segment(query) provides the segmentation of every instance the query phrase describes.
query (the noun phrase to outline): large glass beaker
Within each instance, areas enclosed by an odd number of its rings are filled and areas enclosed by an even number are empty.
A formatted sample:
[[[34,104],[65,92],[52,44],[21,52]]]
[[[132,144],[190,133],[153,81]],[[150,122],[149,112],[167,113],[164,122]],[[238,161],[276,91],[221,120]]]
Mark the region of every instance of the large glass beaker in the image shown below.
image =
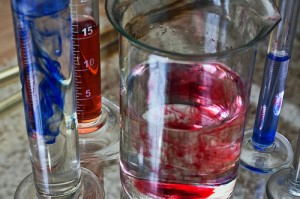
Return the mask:
[[[237,174],[238,165],[246,115],[248,106],[257,42],[264,38],[272,29],[280,19],[279,13],[272,1],[260,0],[256,1],[244,0],[136,0],[111,0],[106,2],[106,10],[109,18],[116,29],[120,32],[121,116],[120,160],[122,185],[126,193],[132,198],[229,198],[232,192]]]

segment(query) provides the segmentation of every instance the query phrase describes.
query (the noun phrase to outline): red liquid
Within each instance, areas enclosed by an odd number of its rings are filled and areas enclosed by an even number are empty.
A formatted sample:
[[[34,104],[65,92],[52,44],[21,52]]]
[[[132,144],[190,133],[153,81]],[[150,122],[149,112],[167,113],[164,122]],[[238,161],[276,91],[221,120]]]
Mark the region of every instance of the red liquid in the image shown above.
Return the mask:
[[[76,22],[73,23],[73,27],[74,31],[73,38],[75,75],[76,96],[77,102],[77,115],[79,124],[82,123],[88,123],[95,122],[99,117],[101,113],[101,85],[100,62],[100,54],[99,27],[92,18],[85,17]],[[92,128],[83,130],[79,128],[79,133],[88,133],[93,130]]]
[[[194,185],[183,184],[169,183],[158,182],[154,182],[138,179],[131,178],[131,179],[134,183],[135,188],[136,188],[142,193],[153,198],[184,199],[200,199],[206,198],[210,196],[214,193],[214,188],[209,186],[205,187],[198,186]]]
[[[239,76],[222,64],[216,63],[197,65],[174,63],[154,63],[150,68],[148,64],[138,66],[127,81],[128,104],[123,104],[126,113],[123,115],[124,137],[121,141],[122,164],[123,185],[129,182],[140,192],[154,198],[207,198],[215,188],[233,181],[236,177],[236,171],[239,158],[246,110],[244,86]],[[139,91],[138,95],[131,94],[131,88]],[[144,103],[141,96],[146,96]],[[143,90],[148,91],[143,94]]]
[[[34,94],[36,94],[36,89],[32,89],[33,86],[36,86],[36,84],[31,76],[33,72],[32,61],[32,60],[28,55],[31,49],[29,48],[30,38],[28,35],[29,33],[22,31],[22,26],[18,26],[19,37],[20,55],[21,61],[20,72],[23,77],[21,77],[21,81],[23,81],[23,95],[24,99],[23,102],[25,106],[27,113],[27,121],[28,119],[27,125],[30,125],[29,129],[31,129],[35,130],[36,128],[35,123],[34,104],[38,104],[37,103],[34,99],[33,93]]]

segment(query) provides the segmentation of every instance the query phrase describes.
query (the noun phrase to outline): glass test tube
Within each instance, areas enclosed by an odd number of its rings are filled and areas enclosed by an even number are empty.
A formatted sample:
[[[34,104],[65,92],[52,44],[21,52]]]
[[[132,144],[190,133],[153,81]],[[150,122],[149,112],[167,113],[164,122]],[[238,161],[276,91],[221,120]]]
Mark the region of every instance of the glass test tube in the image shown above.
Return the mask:
[[[79,133],[83,134],[92,132],[101,127],[101,123],[99,122],[101,113],[101,80],[100,57],[100,45],[99,22],[99,4],[98,0],[71,0],[72,10],[72,17],[73,37],[74,69],[76,93],[77,105],[77,114],[79,125]]]
[[[297,24],[293,24],[293,17],[297,17],[299,10],[295,9],[293,12],[294,6],[294,1],[281,0],[276,2],[281,9],[282,20],[274,30],[270,36],[264,75],[263,80],[263,84],[257,111],[252,140],[255,146],[265,148],[271,146],[274,141],[280,112],[282,104],[285,86],[288,70],[289,63],[292,51],[294,37],[296,30]]]
[[[73,35],[73,46],[74,68],[76,95],[76,103],[78,122],[78,127],[80,147],[81,157],[82,162],[101,157],[101,159],[114,158],[118,152],[119,128],[119,108],[113,104],[108,100],[101,96],[101,79],[100,46],[99,15],[99,0],[71,0],[71,8]]]
[[[298,134],[298,138],[291,168],[288,168],[282,169],[272,174],[269,180],[268,181],[266,190],[267,196],[270,199],[299,199],[300,197],[300,137]]]
[[[11,1],[18,58],[26,123],[29,143],[30,145],[30,155],[33,171],[33,175],[28,177],[18,188],[16,193],[15,198],[46,198],[51,197],[70,198],[85,197],[84,193],[81,192],[87,180],[93,182],[94,190],[90,190],[99,196],[100,186],[93,174],[87,170],[81,171],[78,149],[77,121],[76,117],[75,104],[74,77],[73,79],[71,46],[72,36],[70,18],[69,0],[54,0],[50,1],[40,0],[27,1],[25,0],[13,0]],[[30,186],[35,187],[37,195],[31,190],[25,193],[24,189],[31,189],[25,186]],[[28,182],[30,178],[33,178],[33,182]]]
[[[241,163],[248,168],[264,172],[272,172],[283,166],[288,167],[293,157],[291,145],[285,137],[276,131],[282,104],[289,63],[292,51],[293,43],[297,25],[297,20],[299,13],[299,8],[295,7],[295,0],[277,0],[276,2],[280,10],[282,20],[272,32],[270,36],[268,49],[267,53],[263,78],[260,94],[253,131],[246,131],[244,141],[241,157]]]

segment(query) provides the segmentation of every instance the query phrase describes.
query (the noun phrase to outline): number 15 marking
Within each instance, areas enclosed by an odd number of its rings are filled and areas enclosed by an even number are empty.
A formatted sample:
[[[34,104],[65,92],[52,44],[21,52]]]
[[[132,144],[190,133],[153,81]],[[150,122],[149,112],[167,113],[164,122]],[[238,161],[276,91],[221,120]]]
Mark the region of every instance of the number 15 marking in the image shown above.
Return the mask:
[[[93,32],[92,26],[90,26],[88,27],[83,29],[82,31],[84,34],[84,36],[87,36],[92,34]]]

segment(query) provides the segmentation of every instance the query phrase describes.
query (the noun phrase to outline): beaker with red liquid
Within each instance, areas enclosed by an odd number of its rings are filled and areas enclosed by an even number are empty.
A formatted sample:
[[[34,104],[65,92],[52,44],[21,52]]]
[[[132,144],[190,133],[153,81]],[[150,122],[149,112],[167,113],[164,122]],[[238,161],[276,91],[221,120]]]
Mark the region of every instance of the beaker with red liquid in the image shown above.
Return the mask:
[[[73,54],[74,76],[76,100],[76,109],[78,121],[78,128],[81,157],[81,162],[97,161],[107,159],[116,158],[119,150],[118,139],[119,141],[119,108],[101,95],[101,71],[100,48],[99,14],[99,0],[71,0],[70,2],[72,15],[73,43]]]
[[[154,0],[150,3],[145,0],[131,0],[127,1],[115,0],[106,0],[106,11],[111,22],[120,34],[120,60],[121,88],[120,93],[121,121],[120,154],[121,181],[125,193],[131,198],[187,198],[191,199],[206,198],[222,199],[231,197],[236,180],[244,128],[249,100],[256,50],[256,43],[266,37],[280,19],[278,11],[272,1],[259,0],[254,2],[243,0],[208,1],[186,0],[180,1],[168,0],[164,1]]]

